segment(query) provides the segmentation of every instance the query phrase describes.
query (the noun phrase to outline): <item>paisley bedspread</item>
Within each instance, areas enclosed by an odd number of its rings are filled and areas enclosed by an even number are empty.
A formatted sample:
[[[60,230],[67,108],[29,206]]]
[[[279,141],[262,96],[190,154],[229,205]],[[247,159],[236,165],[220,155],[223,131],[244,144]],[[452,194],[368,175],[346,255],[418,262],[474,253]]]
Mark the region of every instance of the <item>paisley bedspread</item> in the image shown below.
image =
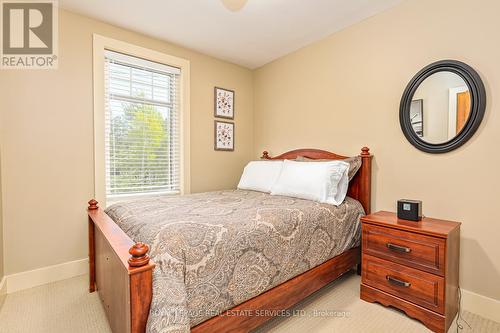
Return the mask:
[[[338,207],[305,200],[250,191],[233,190],[212,192],[181,196],[146,198],[115,204],[106,209],[106,213],[135,241],[141,241],[150,245],[150,256],[157,265],[153,274],[153,299],[148,322],[148,332],[188,332],[191,327],[245,301],[318,265],[350,248],[359,244],[360,234],[359,219],[364,210],[358,201],[348,198]]]

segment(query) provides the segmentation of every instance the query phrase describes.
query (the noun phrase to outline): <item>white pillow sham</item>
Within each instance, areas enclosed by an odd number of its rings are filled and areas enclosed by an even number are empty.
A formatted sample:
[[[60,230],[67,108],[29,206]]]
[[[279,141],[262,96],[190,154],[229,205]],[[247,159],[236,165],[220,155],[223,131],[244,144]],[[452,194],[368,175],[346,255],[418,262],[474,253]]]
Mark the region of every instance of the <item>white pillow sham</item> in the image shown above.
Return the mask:
[[[282,170],[283,161],[279,160],[280,161],[250,161],[244,169],[238,187],[238,189],[252,190],[270,193],[271,192],[271,188],[277,180]]]
[[[295,161],[285,160],[280,174],[278,179],[271,189],[271,195],[281,195],[295,197],[335,205],[340,205],[345,198],[348,188],[348,176],[349,164],[342,161],[316,162],[310,162],[306,163]]]

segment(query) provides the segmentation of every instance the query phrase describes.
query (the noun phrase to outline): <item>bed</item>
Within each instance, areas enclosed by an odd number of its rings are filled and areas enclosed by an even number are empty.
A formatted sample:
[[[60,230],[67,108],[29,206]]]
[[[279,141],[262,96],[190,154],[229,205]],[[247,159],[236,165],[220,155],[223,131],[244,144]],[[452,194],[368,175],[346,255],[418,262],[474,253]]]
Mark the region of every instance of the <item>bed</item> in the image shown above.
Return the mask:
[[[370,211],[371,169],[371,155],[368,148],[362,148],[362,166],[349,185],[348,198],[338,207],[290,197],[272,196],[266,193],[242,190],[209,192],[178,197],[148,198],[110,206],[104,211],[94,199],[89,202],[89,240],[90,292],[98,291],[113,332],[187,332],[248,332],[290,307],[359,264],[359,216]],[[271,158],[267,152],[262,153],[264,159],[294,159],[300,156],[312,159],[344,159],[348,157],[316,149],[300,149]]]

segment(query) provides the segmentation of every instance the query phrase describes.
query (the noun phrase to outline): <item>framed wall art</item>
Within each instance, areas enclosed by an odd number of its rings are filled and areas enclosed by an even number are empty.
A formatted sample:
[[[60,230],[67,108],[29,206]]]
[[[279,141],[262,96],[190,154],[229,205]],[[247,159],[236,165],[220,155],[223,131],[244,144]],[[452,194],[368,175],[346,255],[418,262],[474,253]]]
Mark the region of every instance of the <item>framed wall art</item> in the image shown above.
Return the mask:
[[[215,87],[214,90],[214,116],[216,117],[230,119],[234,119],[234,108],[235,92],[231,90]]]
[[[214,149],[222,151],[234,151],[234,145],[235,127],[234,123],[222,121],[214,120]]]

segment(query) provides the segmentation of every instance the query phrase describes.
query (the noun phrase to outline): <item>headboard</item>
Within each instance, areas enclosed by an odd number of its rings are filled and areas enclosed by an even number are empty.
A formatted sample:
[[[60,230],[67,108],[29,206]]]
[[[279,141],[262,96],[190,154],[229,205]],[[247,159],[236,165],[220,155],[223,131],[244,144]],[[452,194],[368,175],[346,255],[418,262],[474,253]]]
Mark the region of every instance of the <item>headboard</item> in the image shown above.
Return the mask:
[[[362,147],[360,155],[362,159],[362,164],[358,172],[349,184],[348,195],[349,196],[359,201],[362,205],[367,215],[371,212],[371,162],[373,155],[370,154],[368,147]],[[310,159],[322,159],[341,160],[349,157],[322,150],[314,149],[298,149],[287,152],[275,157],[270,157],[268,152],[264,150],[262,157],[263,159],[274,160],[286,159],[293,160],[300,156],[306,157]]]

